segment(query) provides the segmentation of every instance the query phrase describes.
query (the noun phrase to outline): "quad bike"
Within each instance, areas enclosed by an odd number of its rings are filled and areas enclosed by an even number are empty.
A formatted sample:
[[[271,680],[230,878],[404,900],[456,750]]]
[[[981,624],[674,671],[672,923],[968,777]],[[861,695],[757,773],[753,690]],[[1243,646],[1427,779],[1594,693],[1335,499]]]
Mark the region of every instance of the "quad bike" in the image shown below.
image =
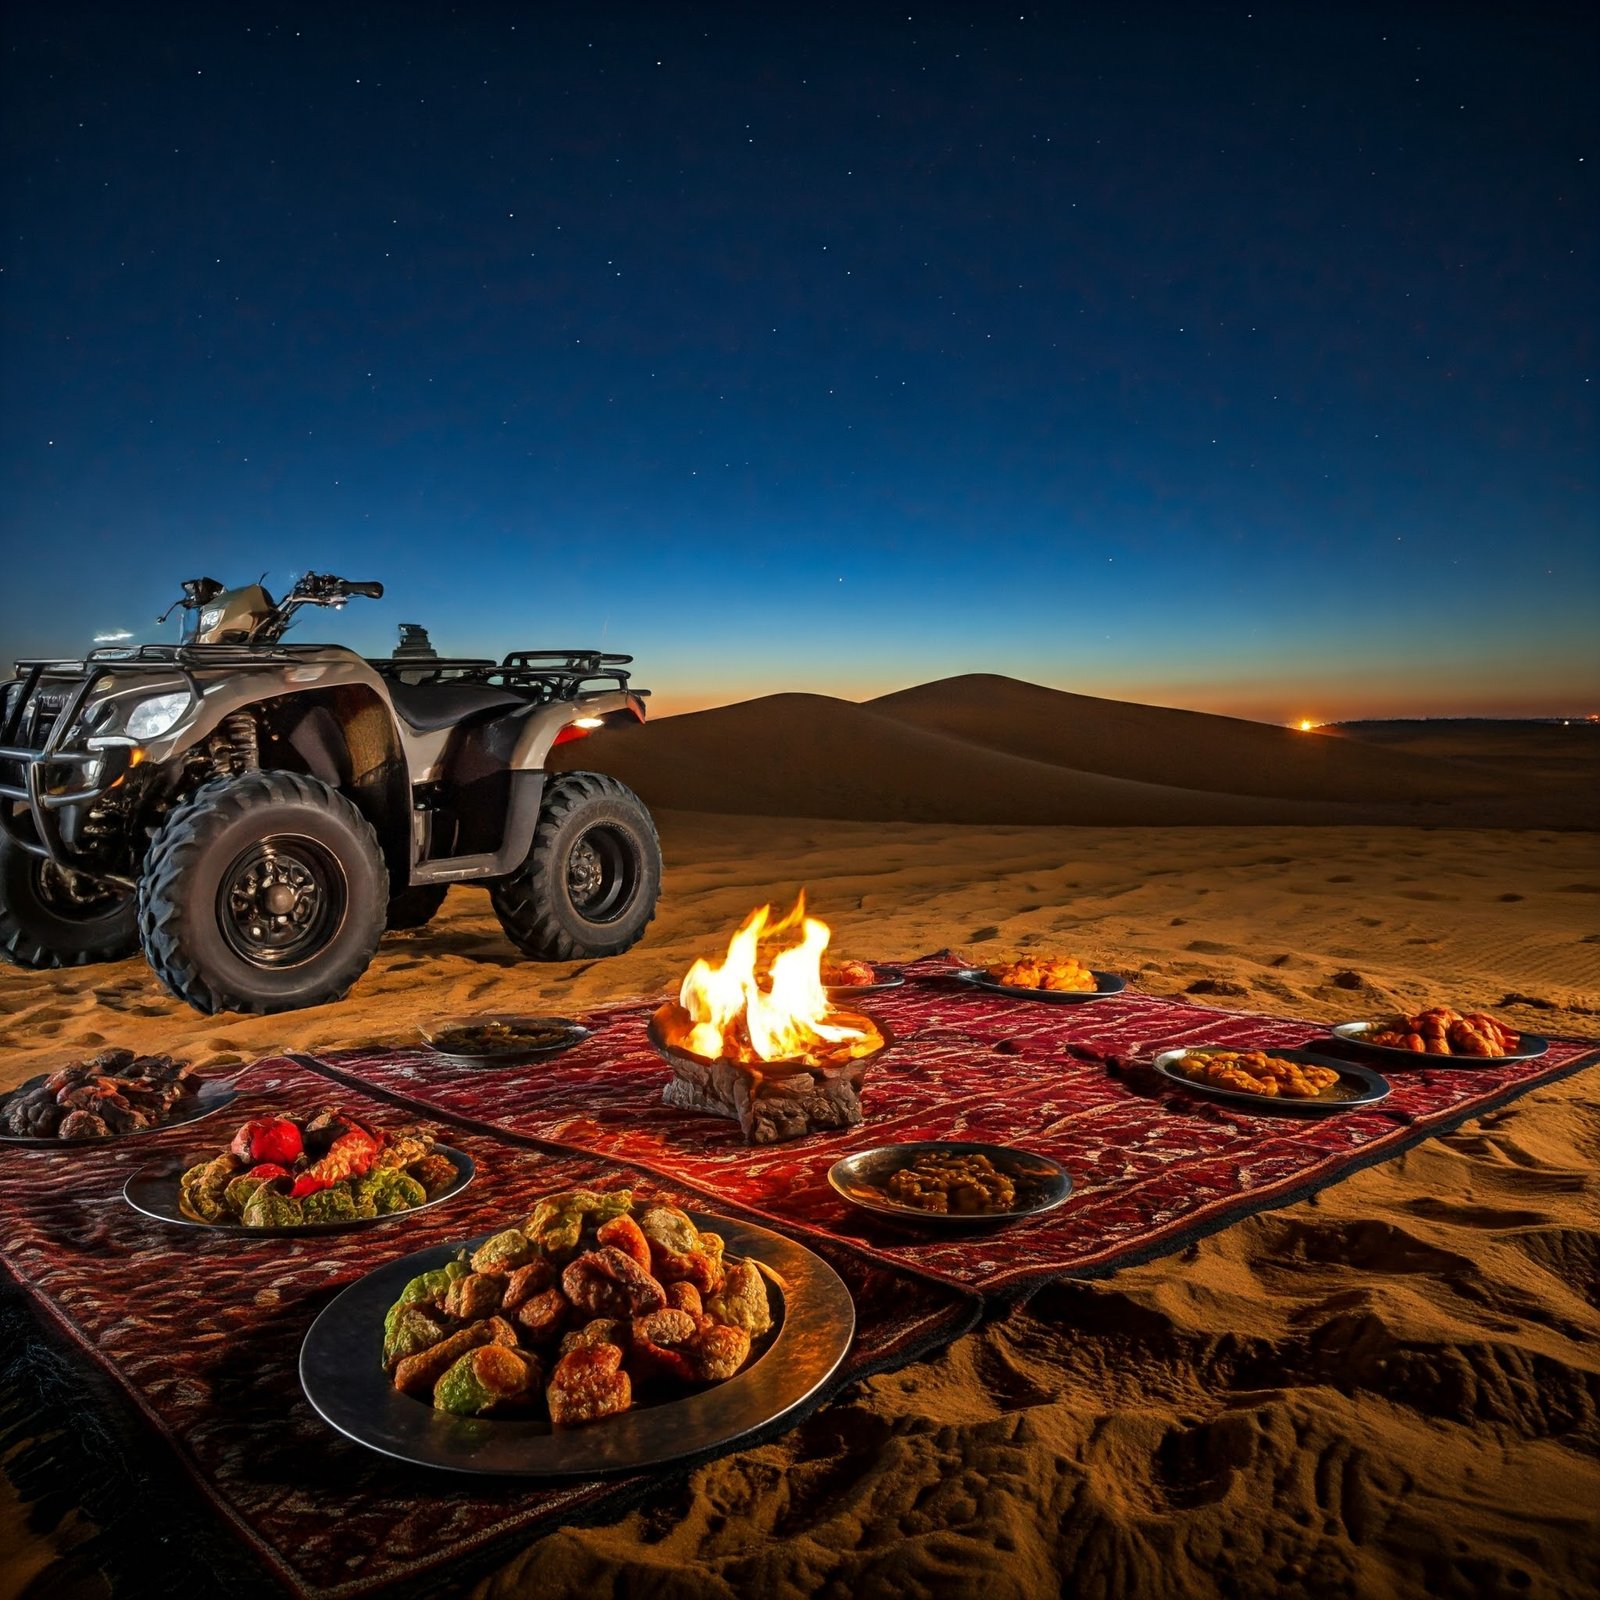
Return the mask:
[[[393,660],[368,660],[343,647],[280,642],[298,609],[381,595],[383,586],[310,573],[279,603],[257,584],[228,590],[212,578],[187,581],[179,605],[189,614],[180,645],[98,649],[77,660],[24,661],[0,690],[0,951],[22,966],[45,967],[123,958],[139,948],[167,988],[198,1010],[270,1013],[338,1000],[366,970],[384,930],[425,925],[452,884],[484,884],[507,936],[525,955],[546,961],[605,956],[631,948],[653,916],[660,880],[660,849],[649,812],[632,792],[605,774],[544,771],[549,750],[605,725],[643,722],[645,690],[629,687],[628,656],[587,651],[514,652],[501,661],[439,657],[410,628]]]

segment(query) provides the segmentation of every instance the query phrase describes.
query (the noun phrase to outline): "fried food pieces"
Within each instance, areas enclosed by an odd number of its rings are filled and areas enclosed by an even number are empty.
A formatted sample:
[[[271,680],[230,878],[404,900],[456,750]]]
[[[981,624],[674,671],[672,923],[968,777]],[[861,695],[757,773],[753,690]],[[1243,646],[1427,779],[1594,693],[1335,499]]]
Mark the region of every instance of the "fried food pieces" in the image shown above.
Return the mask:
[[[1485,1012],[1462,1014],[1449,1007],[1440,1006],[1427,1009],[1411,1016],[1395,1016],[1380,1022],[1365,1037],[1364,1042],[1420,1053],[1484,1058],[1503,1056],[1517,1047],[1521,1035]]]
[[[984,970],[990,981],[1012,987],[1067,992],[1093,992],[1098,986],[1092,971],[1074,957],[1024,957],[1014,962],[991,965]]]
[[[40,1082],[9,1095],[0,1106],[0,1128],[13,1137],[78,1139],[115,1136],[161,1125],[191,1107],[196,1089],[189,1064],[165,1055],[138,1056],[126,1049],[108,1049],[89,1059],[57,1069]]]
[[[947,1214],[982,1214],[1013,1209],[1016,1204],[1016,1185],[1012,1178],[998,1170],[987,1155],[981,1153],[963,1154],[923,1151],[912,1163],[892,1173],[882,1185],[887,1194],[899,1202],[929,1212]]]
[[[546,1197],[521,1226],[498,1232],[467,1255],[411,1280],[386,1317],[382,1361],[397,1389],[458,1415],[533,1415],[541,1399],[557,1428],[589,1424],[630,1409],[640,1388],[671,1390],[722,1382],[736,1374],[750,1357],[753,1342],[775,1325],[766,1278],[752,1261],[724,1264],[722,1238],[698,1229],[686,1212],[660,1203],[634,1210],[631,1192],[577,1189]]]
[[[827,988],[841,988],[871,986],[877,982],[876,970],[871,963],[857,960],[829,958],[824,959],[821,966],[821,981]]]
[[[190,1167],[179,1180],[179,1205],[185,1215],[202,1222],[278,1228],[352,1221],[415,1208],[452,1187],[458,1175],[454,1161],[435,1152],[433,1137],[418,1127],[388,1131],[364,1127],[334,1107],[324,1107],[311,1117],[265,1117],[244,1123],[223,1153]]]
[[[1293,1061],[1261,1051],[1218,1051],[1186,1055],[1179,1065],[1184,1075],[1199,1082],[1264,1096],[1306,1099],[1317,1098],[1341,1080],[1338,1071],[1311,1063]]]

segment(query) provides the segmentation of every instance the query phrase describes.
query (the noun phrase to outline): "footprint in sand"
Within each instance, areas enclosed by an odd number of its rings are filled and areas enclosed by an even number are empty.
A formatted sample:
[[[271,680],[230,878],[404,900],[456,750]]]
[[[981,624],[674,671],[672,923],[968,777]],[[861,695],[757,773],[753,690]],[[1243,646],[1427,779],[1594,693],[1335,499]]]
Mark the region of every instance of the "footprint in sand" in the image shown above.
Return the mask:
[[[1399,897],[1420,901],[1432,902],[1453,901],[1459,897],[1427,889],[1398,890]]]
[[[967,935],[967,942],[978,942],[992,940],[998,937],[1000,931],[998,926],[985,926],[974,931]]]
[[[1524,900],[1525,896],[1521,894],[1513,892],[1507,892],[1498,896],[1499,901],[1506,903],[1519,902]]]
[[[1248,995],[1250,991],[1246,985],[1225,979],[1209,978],[1202,978],[1188,985],[1185,992],[1191,994],[1211,995],[1241,997]]]
[[[1195,940],[1188,943],[1186,948],[1189,952],[1209,954],[1231,954],[1231,947],[1223,943],[1209,940]]]
[[[1327,883],[1349,883],[1354,881],[1354,875],[1350,874],[1335,874],[1326,879]]]

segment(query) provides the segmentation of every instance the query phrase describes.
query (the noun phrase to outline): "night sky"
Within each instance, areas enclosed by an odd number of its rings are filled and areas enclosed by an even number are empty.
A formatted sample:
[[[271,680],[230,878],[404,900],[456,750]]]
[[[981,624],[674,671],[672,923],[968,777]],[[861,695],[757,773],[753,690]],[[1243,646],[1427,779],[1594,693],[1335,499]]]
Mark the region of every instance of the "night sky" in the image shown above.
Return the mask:
[[[957,672],[998,671],[1069,689],[1271,718],[1600,710],[1595,422],[1597,9],[1592,6],[907,6],[89,5],[11,4],[4,21],[0,651],[66,653],[119,629],[145,636],[184,576],[281,586],[307,567],[385,581],[388,597],[299,627],[386,654],[399,621],[422,621],[451,653],[594,644],[633,652],[663,711],[795,688],[862,697]]]

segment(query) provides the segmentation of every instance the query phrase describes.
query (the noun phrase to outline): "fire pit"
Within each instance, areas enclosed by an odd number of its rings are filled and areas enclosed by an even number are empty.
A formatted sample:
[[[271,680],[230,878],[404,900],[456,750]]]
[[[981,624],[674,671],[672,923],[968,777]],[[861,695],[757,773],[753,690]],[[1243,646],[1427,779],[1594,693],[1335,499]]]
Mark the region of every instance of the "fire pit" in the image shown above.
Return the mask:
[[[821,963],[831,935],[827,924],[805,915],[803,893],[791,913],[773,922],[770,906],[757,909],[740,925],[720,966],[699,958],[686,975],[677,1001],[662,1005],[649,1020],[650,1041],[675,1072],[662,1094],[667,1105],[735,1118],[749,1143],[772,1143],[818,1130],[850,1127],[862,1121],[858,1090],[867,1065],[891,1041],[885,1028],[870,1017],[834,1008],[821,981]]]

